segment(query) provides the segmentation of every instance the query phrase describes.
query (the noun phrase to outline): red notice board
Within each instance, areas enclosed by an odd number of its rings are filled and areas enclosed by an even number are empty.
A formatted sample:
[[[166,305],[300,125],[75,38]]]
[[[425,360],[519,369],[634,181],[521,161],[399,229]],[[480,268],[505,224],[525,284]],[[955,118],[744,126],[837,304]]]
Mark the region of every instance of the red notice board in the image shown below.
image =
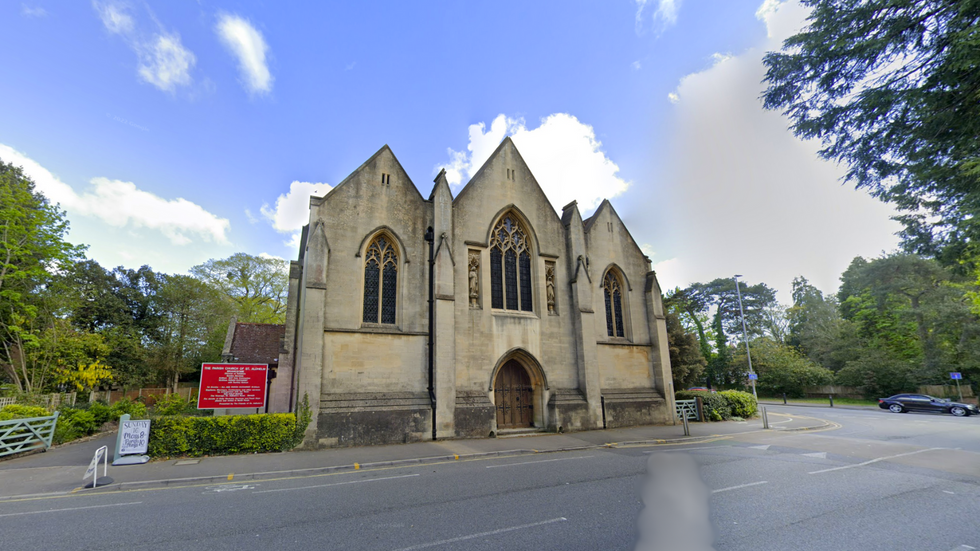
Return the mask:
[[[197,409],[234,408],[265,408],[266,398],[268,364],[259,364],[203,363],[202,368]]]

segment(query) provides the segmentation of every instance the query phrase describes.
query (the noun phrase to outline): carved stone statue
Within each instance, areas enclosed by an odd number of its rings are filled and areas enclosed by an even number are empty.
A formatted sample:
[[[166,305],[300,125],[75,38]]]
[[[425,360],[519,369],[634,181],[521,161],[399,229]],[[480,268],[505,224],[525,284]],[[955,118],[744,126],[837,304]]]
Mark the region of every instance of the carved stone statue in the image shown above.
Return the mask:
[[[546,269],[546,277],[547,299],[548,310],[550,314],[555,314],[555,297],[554,274],[554,267],[549,265]]]
[[[479,260],[476,255],[472,255],[469,260],[469,271],[468,275],[469,281],[469,289],[470,307],[479,307],[479,276],[478,272],[479,264]]]

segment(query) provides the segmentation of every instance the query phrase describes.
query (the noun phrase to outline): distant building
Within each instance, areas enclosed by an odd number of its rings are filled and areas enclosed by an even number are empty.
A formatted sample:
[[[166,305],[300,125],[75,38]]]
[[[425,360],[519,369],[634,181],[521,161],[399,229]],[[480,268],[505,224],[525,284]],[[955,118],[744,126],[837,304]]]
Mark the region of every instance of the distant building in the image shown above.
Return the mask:
[[[509,137],[454,199],[444,173],[438,175],[428,200],[422,196],[386,145],[324,197],[311,197],[309,225],[303,231],[299,260],[291,262],[287,318],[279,370],[272,389],[299,401],[307,395],[315,415],[305,441],[310,447],[420,441],[434,438],[483,437],[504,431],[527,430],[565,431],[672,422],[673,395],[661,291],[650,265],[608,200],[584,222],[574,201],[557,214]],[[428,228],[432,228],[432,332],[430,341],[430,281]]]

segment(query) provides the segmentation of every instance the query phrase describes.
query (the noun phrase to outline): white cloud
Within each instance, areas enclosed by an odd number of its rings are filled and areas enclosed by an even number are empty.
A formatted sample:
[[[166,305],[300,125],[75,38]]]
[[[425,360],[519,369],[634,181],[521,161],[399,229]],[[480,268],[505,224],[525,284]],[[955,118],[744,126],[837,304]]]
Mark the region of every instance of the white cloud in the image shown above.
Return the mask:
[[[290,184],[289,192],[282,194],[277,198],[274,209],[265,204],[260,209],[262,214],[279,233],[290,234],[290,240],[285,244],[299,248],[300,229],[309,222],[309,201],[311,196],[323,196],[331,190],[332,186],[326,183],[318,183],[294,181]]]
[[[190,73],[196,62],[196,56],[182,44],[179,34],[162,30],[146,36],[137,31],[135,19],[128,13],[128,7],[123,3],[93,1],[93,6],[108,31],[113,34],[121,36],[138,57],[137,74],[141,80],[151,84],[163,91],[174,92],[177,87],[190,85],[192,81]]]
[[[196,236],[205,241],[223,244],[229,243],[226,235],[230,226],[228,219],[220,218],[194,203],[181,198],[167,200],[149,192],[138,189],[134,183],[98,177],[91,180],[91,189],[80,194],[34,160],[6,145],[0,143],[0,157],[6,162],[22,167],[24,171],[36,184],[36,188],[52,202],[57,203],[70,214],[96,218],[111,227],[146,228],[158,231],[176,245],[183,245],[193,242],[191,236]]]
[[[635,70],[637,70],[641,69],[642,65],[640,61],[639,60],[632,62],[631,67]]]
[[[104,3],[93,1],[93,7],[97,12],[106,28],[112,33],[117,34],[127,34],[133,32],[135,28],[135,23],[132,17],[126,12],[127,8],[125,5],[111,2]]]
[[[27,17],[44,17],[48,15],[46,11],[43,7],[32,7],[22,2],[21,7],[21,14]]]
[[[215,30],[226,48],[238,59],[240,73],[247,90],[251,93],[268,93],[272,89],[273,78],[268,68],[266,54],[269,48],[262,35],[248,20],[236,15],[222,14],[219,18]]]
[[[840,184],[844,169],[817,157],[818,143],[799,141],[788,128],[788,121],[780,113],[763,110],[760,99],[765,71],[761,58],[766,51],[780,48],[783,39],[797,32],[805,22],[807,11],[794,1],[777,4],[767,0],[757,12],[770,31],[766,42],[741,54],[717,56],[711,68],[683,77],[676,90],[673,120],[667,122],[672,130],[669,149],[664,154],[663,178],[671,183],[667,196],[656,199],[671,207],[660,211],[668,220],[663,226],[677,228],[670,241],[658,243],[668,259],[657,264],[665,288],[742,273],[749,282],[763,281],[779,290],[783,301],[788,300],[791,278],[803,274],[824,291],[836,291],[839,276],[855,255],[873,256],[896,247],[898,224],[888,219],[895,211],[866,193]]]
[[[179,35],[175,34],[159,34],[155,36],[152,42],[140,44],[140,60],[138,72],[142,79],[162,90],[172,92],[176,86],[187,85],[191,83],[190,71],[196,62],[196,58],[193,53],[183,47]]]
[[[593,128],[569,114],[557,113],[544,118],[536,129],[528,129],[522,119],[513,119],[501,114],[494,119],[488,131],[484,123],[470,125],[467,152],[449,150],[450,162],[439,168],[446,168],[448,182],[455,187],[474,175],[499,145],[506,135],[510,135],[540,185],[557,210],[572,200],[577,200],[583,212],[593,209],[604,199],[621,195],[630,185],[617,175],[619,167],[607,157],[595,135]]]
[[[636,32],[641,34],[643,27],[643,19],[646,8],[652,4],[656,4],[656,8],[653,15],[653,20],[660,23],[661,30],[676,24],[679,10],[683,0],[635,0],[637,6],[636,17]]]

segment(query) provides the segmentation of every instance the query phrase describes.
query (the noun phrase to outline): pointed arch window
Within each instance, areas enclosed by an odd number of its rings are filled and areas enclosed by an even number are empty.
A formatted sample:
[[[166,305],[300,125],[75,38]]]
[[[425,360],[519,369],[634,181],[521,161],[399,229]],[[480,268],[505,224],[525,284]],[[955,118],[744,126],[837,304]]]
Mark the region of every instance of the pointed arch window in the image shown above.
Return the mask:
[[[607,335],[611,337],[625,337],[625,332],[623,323],[622,296],[622,287],[619,280],[611,269],[606,275],[603,282],[603,288],[607,326]]]
[[[531,274],[531,261],[528,238],[528,233],[513,215],[507,214],[498,221],[492,232],[490,242],[491,301],[492,308],[533,312]]]
[[[384,235],[380,235],[373,240],[367,250],[365,258],[364,279],[363,322],[370,323],[395,324],[395,318],[398,256],[397,252],[390,238]]]

